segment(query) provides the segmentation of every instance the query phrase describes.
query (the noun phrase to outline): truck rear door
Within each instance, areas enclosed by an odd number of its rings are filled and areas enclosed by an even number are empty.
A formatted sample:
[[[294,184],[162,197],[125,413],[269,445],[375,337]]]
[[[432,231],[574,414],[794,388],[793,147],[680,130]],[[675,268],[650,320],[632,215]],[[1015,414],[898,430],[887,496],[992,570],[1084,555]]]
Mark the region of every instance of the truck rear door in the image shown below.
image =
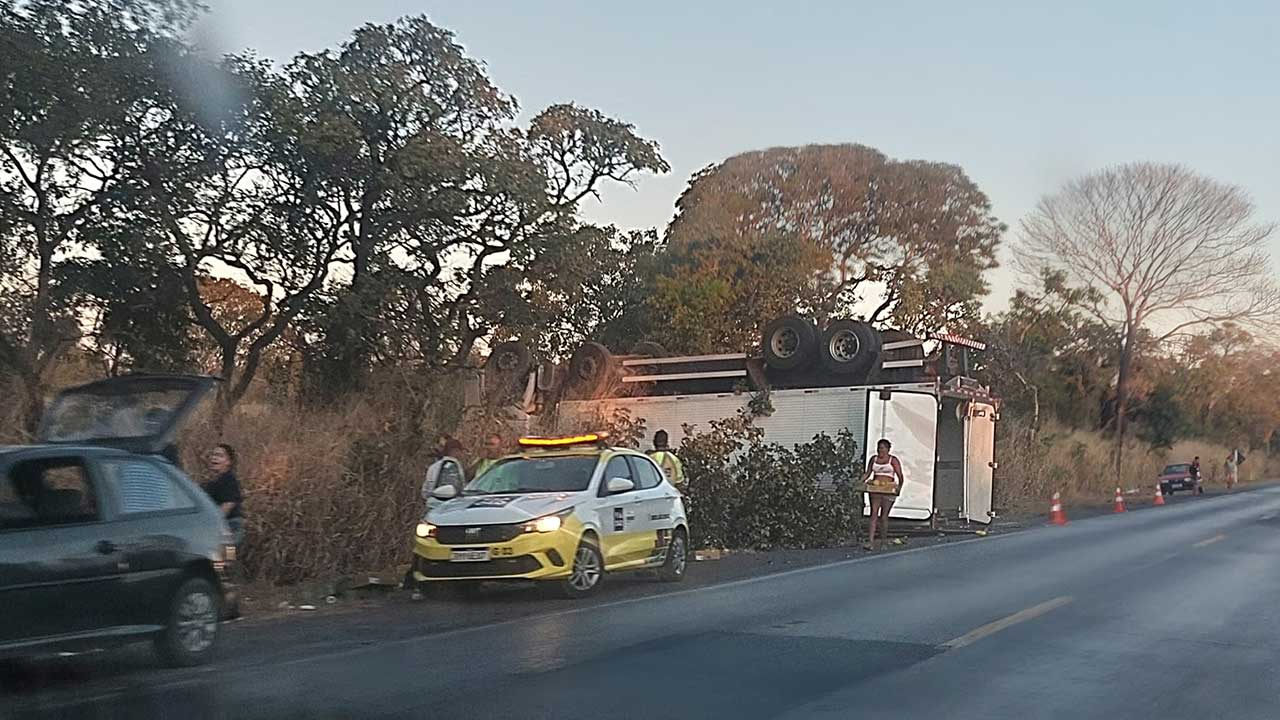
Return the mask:
[[[869,390],[865,439],[864,447],[868,457],[873,454],[879,439],[888,439],[892,446],[892,454],[899,458],[904,473],[904,486],[890,513],[891,518],[926,520],[932,517],[938,411],[938,401],[934,395],[916,391],[894,391],[883,393],[879,390]],[[869,508],[864,510],[864,515],[869,514]]]
[[[968,404],[968,415],[965,421],[966,451],[965,496],[965,518],[971,522],[990,523],[992,504],[992,486],[994,463],[995,409],[992,405],[974,401]]]

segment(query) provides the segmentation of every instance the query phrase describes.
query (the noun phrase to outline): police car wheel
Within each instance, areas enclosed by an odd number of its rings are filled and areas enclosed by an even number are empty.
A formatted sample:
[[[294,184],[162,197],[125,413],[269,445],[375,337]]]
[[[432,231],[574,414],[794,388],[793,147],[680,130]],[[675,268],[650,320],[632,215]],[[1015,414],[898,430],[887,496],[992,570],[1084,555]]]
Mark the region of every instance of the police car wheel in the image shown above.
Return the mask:
[[[575,552],[572,569],[569,577],[560,582],[560,593],[567,598],[578,598],[585,597],[593,593],[599,586],[603,578],[604,570],[603,558],[597,545],[590,538],[584,538]]]
[[[681,529],[674,533],[667,549],[665,561],[659,571],[659,578],[666,582],[677,582],[682,581],[687,571],[688,561],[688,547],[685,532]]]

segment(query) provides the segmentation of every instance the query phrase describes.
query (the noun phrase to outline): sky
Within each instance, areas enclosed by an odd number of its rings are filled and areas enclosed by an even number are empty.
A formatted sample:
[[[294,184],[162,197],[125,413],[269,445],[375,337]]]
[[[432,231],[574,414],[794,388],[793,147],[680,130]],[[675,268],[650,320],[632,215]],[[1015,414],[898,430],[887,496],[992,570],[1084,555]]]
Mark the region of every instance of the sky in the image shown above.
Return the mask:
[[[573,101],[632,123],[641,135],[658,141],[672,169],[667,176],[642,178],[635,189],[613,186],[583,208],[587,219],[626,228],[665,227],[692,172],[741,152],[775,146],[853,142],[875,147],[893,158],[957,163],[989,195],[997,216],[1009,225],[1004,263],[1020,219],[1070,178],[1110,165],[1131,161],[1179,162],[1252,194],[1262,222],[1280,221],[1280,92],[1280,3],[1240,1],[1220,10],[1205,2],[982,2],[667,2],[464,0],[206,0],[211,13],[197,30],[201,43],[218,52],[254,51],[274,61],[340,44],[355,26],[420,14],[453,31],[470,56],[483,60],[494,83],[520,101],[524,120],[552,103]],[[1010,268],[994,271],[988,309],[1000,309],[1017,281]],[[1279,232],[1271,241],[1273,257],[1280,257]]]

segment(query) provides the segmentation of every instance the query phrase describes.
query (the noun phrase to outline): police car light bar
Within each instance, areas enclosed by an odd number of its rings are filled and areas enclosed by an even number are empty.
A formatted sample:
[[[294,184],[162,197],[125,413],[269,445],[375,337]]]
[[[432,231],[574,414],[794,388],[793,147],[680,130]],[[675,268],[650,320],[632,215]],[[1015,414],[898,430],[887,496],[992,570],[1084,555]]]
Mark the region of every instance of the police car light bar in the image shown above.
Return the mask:
[[[538,437],[522,437],[517,441],[522,447],[559,447],[586,444],[600,443],[608,438],[608,433],[603,432],[571,436],[550,438]]]

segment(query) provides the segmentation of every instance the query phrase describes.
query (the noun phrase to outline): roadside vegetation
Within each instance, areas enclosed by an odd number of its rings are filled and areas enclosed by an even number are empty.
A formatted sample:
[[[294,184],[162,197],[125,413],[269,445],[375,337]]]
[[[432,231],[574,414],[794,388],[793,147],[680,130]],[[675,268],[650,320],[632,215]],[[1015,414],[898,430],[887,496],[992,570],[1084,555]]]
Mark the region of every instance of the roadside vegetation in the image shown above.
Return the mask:
[[[854,316],[921,335],[943,331],[985,340],[976,375],[1003,399],[995,501],[1000,508],[1039,510],[1055,490],[1071,498],[1104,498],[1116,487],[1152,487],[1159,465],[1199,456],[1211,483],[1234,447],[1249,453],[1242,479],[1275,478],[1280,447],[1280,291],[1264,246],[1274,233],[1243,190],[1175,165],[1130,164],[1067,183],[1011,230],[963,168],[941,161],[895,159],[861,144],[749,149],[693,174],[668,227],[630,230],[588,222],[579,210],[609,185],[631,185],[670,170],[658,143],[628,122],[571,100],[525,113],[450,31],[421,16],[359,28],[336,47],[290,58],[208,57],[185,38],[198,10],[179,0],[89,0],[0,4],[0,229],[0,441],[28,440],[51,391],[71,383],[133,371],[209,373],[224,378],[216,402],[183,439],[184,462],[198,474],[200,450],[222,440],[239,448],[248,512],[247,570],[258,579],[282,583],[393,566],[406,560],[429,448],[438,433],[451,432],[477,450],[494,415],[464,410],[463,376],[498,342],[519,339],[544,359],[561,360],[588,339],[623,352],[645,339],[678,354],[751,351],[761,323],[791,310],[819,318]],[[843,436],[788,449],[762,443],[738,418],[684,443],[695,541],[723,547],[809,547],[845,541],[860,510],[852,484],[863,451]],[[1011,298],[989,298],[988,274],[1006,254],[1018,258],[1021,285]]]

